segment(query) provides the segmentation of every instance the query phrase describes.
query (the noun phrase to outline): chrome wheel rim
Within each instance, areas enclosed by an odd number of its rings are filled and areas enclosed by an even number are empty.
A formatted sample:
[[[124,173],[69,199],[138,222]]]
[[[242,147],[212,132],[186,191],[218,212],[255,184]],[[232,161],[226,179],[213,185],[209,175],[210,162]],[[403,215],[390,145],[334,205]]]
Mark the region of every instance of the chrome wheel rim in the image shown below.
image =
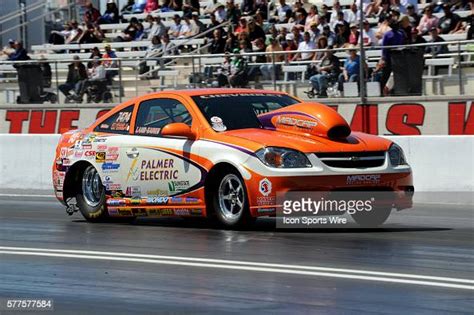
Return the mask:
[[[238,220],[241,215],[244,208],[245,195],[242,183],[239,177],[233,174],[229,174],[224,177],[221,182],[219,186],[218,194],[219,198],[219,208],[221,213],[227,220],[232,221]]]
[[[96,207],[100,204],[104,188],[101,182],[99,174],[93,166],[89,166],[85,171],[83,175],[82,183],[82,187],[83,195],[85,201],[88,205],[92,207]]]

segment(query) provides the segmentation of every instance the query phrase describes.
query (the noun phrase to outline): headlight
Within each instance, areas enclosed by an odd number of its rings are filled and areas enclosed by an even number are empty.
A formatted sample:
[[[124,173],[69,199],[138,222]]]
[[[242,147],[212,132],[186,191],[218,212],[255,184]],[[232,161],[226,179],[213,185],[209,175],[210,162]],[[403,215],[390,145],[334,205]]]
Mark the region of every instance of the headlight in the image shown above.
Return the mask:
[[[407,164],[403,151],[400,146],[394,143],[390,147],[388,152],[390,160],[392,166],[407,165]]]
[[[304,153],[294,150],[285,148],[273,147],[267,147],[260,150],[256,152],[257,157],[266,165],[270,167],[279,168],[303,168],[312,167],[310,162]]]

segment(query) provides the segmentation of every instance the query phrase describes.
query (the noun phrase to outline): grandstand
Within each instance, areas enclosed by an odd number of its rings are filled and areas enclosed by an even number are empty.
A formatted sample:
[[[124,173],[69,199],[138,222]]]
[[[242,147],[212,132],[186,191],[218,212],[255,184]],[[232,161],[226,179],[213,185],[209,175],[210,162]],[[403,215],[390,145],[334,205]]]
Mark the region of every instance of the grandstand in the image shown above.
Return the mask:
[[[0,103],[10,104],[16,101],[20,91],[18,69],[27,64],[49,64],[52,71],[50,90],[60,95],[59,103],[66,100],[58,88],[67,81],[69,65],[77,55],[84,64],[91,61],[91,50],[96,47],[104,54],[106,45],[116,54],[101,60],[110,65],[105,71],[113,74],[107,84],[115,102],[156,90],[235,85],[269,89],[284,89],[301,97],[311,88],[310,76],[318,74],[322,56],[328,48],[315,45],[322,36],[333,42],[334,55],[341,61],[341,72],[349,50],[360,50],[359,35],[351,36],[349,28],[360,32],[358,21],[360,13],[352,1],[343,0],[339,1],[278,2],[229,0],[221,3],[200,2],[200,8],[185,6],[179,8],[162,7],[150,12],[135,12],[122,14],[119,20],[112,23],[104,23],[85,21],[86,8],[81,6],[86,1],[77,1],[75,15],[70,18],[79,22],[79,29],[86,33],[88,24],[95,24],[98,41],[88,42],[78,37],[69,41],[75,30],[69,26],[64,30],[58,30],[64,38],[64,43],[47,42],[26,47],[31,61],[12,61],[7,47],[0,60]],[[397,44],[396,49],[414,47],[423,52],[422,95],[448,95],[471,94],[474,89],[474,41],[471,42],[474,5],[471,9],[466,1],[451,1],[448,10],[454,13],[455,18],[445,18],[447,10],[440,6],[422,2],[418,4],[418,15],[409,16],[405,6],[384,8],[383,2],[377,12],[368,12],[375,3],[366,2],[364,21],[370,26],[363,34],[372,41],[364,45],[367,69],[367,97],[388,94],[395,83],[392,74],[384,87],[375,75],[380,69],[380,61],[387,46],[382,39],[389,29],[389,20],[402,13],[396,20],[401,22],[405,14],[409,19],[409,30],[420,28],[419,20],[428,7],[434,12],[427,20],[432,21],[430,29],[415,35],[410,30],[405,41]],[[360,97],[359,84],[343,79],[339,85],[341,93],[328,96]],[[161,26],[170,37],[170,43],[152,43],[152,36]],[[309,32],[310,40],[307,44],[291,46],[291,41],[298,41],[305,31]],[[244,61],[244,69],[233,69],[234,61],[240,58]],[[261,66],[267,66],[275,74],[266,79]],[[236,80],[231,77],[243,71],[246,75]],[[433,28],[437,28],[440,34],[435,38]],[[324,25],[329,25],[329,33],[324,33]],[[337,20],[338,9],[344,19]],[[411,61],[403,65],[409,70]],[[277,43],[274,48],[269,47],[273,41]],[[215,30],[220,30],[218,36],[214,37]],[[310,54],[312,58],[299,58]]]

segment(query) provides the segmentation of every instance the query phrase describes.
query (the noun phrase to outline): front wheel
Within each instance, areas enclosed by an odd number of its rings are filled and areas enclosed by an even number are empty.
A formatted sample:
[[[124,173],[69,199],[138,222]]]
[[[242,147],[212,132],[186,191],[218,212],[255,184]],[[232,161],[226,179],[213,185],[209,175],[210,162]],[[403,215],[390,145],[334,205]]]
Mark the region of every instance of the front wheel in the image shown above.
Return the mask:
[[[77,204],[82,214],[87,221],[94,222],[99,222],[108,219],[108,213],[105,204],[105,189],[102,183],[99,175],[96,169],[90,165],[84,170],[80,184],[81,190],[76,196]]]
[[[212,203],[215,214],[220,223],[226,227],[238,227],[252,222],[254,220],[250,216],[247,194],[243,179],[241,177],[236,171],[231,171],[218,177],[217,183],[214,187],[214,190],[212,196]]]
[[[383,224],[388,218],[391,212],[391,206],[381,206],[379,207],[375,207],[371,212],[363,211],[358,211],[352,214],[352,218],[362,227],[367,228],[374,228],[379,226]]]

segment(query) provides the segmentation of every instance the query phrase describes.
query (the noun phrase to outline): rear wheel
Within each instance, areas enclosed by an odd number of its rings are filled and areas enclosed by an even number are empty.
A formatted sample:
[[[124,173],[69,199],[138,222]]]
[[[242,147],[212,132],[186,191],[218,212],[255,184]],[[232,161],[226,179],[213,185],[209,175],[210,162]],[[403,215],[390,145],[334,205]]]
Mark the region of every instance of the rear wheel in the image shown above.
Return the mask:
[[[80,191],[76,196],[77,204],[81,212],[85,219],[91,222],[99,222],[108,219],[108,213],[105,204],[105,189],[102,183],[99,175],[96,169],[91,164],[83,170],[80,186]]]
[[[223,172],[217,176],[216,185],[214,185],[212,195],[212,204],[215,215],[221,224],[226,227],[239,227],[254,221],[249,212],[247,192],[242,178],[235,170],[230,170],[227,172]]]

